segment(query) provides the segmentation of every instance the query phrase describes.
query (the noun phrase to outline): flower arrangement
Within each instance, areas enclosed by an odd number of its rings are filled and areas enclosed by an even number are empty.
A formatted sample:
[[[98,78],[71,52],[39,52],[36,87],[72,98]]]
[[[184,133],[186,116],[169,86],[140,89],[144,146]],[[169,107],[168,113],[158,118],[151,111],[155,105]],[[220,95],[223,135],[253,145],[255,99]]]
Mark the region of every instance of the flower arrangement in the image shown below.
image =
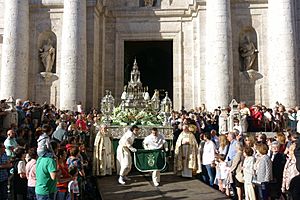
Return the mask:
[[[122,110],[120,106],[114,108],[113,113],[111,118],[112,120],[112,125],[119,125],[123,126],[132,125],[142,125],[147,126],[162,125],[164,118],[161,114],[157,113],[157,112],[144,109],[140,110],[132,108],[133,109],[128,109]]]

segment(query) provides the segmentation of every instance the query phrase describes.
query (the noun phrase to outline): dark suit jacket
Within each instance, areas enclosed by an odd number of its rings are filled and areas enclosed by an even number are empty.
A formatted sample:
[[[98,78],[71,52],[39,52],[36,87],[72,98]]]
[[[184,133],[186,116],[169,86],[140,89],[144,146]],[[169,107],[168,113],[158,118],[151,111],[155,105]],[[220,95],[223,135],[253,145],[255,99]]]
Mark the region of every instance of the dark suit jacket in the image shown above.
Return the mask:
[[[283,172],[286,161],[285,155],[283,153],[279,153],[279,151],[275,156],[273,160],[272,165],[273,179],[270,183],[270,196],[272,199],[275,198],[279,198],[281,195],[281,189],[283,177]]]
[[[277,153],[274,158],[272,164],[273,180],[272,182],[280,184],[280,188],[281,187],[283,176],[283,172],[286,161],[286,158],[284,154],[282,153]]]

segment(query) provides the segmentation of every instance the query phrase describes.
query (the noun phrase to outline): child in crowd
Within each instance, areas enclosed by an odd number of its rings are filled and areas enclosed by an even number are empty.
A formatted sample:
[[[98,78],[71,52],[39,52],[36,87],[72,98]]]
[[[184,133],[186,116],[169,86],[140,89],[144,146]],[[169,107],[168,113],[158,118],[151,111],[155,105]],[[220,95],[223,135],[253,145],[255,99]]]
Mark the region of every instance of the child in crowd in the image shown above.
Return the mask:
[[[42,130],[43,132],[39,137],[37,141],[38,145],[37,149],[37,153],[39,157],[54,157],[55,155],[51,147],[50,143],[50,139],[49,135],[51,134],[52,130],[51,126],[47,124],[45,124],[42,126]]]
[[[225,161],[225,157],[226,158],[224,154],[219,154],[217,157],[216,174],[216,179],[219,189],[222,192],[226,192],[224,191],[228,190],[228,187],[226,187],[226,180],[228,176],[228,169],[227,165]]]
[[[83,177],[85,176],[85,173],[83,167],[82,161],[79,157],[79,148],[77,147],[72,147],[70,150],[70,155],[68,159],[67,160],[68,167],[72,167],[73,166],[77,167],[78,171],[80,176]]]
[[[85,172],[83,166],[82,161],[79,154],[79,148],[77,147],[72,147],[70,150],[70,155],[68,159],[67,160],[67,164],[69,168],[72,167],[76,167],[78,171],[79,175],[77,179],[79,186],[80,191],[82,191],[84,190],[84,185],[85,181],[84,180],[85,176]],[[79,192],[81,193],[83,192]]]
[[[69,167],[69,173],[72,178],[73,179],[69,182],[68,186],[68,190],[69,194],[68,195],[67,200],[78,200],[79,198],[80,193],[78,192],[80,192],[78,183],[77,178],[78,174],[78,170],[77,167],[73,166]]]

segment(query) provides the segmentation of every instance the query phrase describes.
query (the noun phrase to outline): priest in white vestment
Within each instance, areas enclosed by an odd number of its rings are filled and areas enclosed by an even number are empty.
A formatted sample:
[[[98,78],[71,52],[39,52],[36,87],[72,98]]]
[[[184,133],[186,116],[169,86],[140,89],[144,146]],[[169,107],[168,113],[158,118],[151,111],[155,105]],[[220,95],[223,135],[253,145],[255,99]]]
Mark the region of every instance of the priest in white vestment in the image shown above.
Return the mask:
[[[117,150],[117,171],[120,176],[118,180],[119,183],[123,185],[125,184],[125,181],[130,180],[127,176],[129,173],[131,169],[132,165],[132,159],[131,152],[136,152],[137,150],[132,146],[136,136],[138,135],[139,128],[135,125],[133,125],[128,131],[124,133],[122,137],[120,138],[119,143]]]
[[[110,133],[109,133],[107,129],[107,125],[102,124],[95,138],[94,144],[93,163],[93,175],[95,176],[99,176],[112,175],[112,172],[114,168],[115,170],[114,161],[114,155],[112,141],[112,137]]]
[[[165,148],[167,152],[168,146],[167,148],[167,144],[165,138],[162,134],[158,133],[158,129],[154,127],[154,128],[151,129],[151,134],[144,139],[143,142],[143,147],[148,150],[162,149]],[[152,173],[152,180],[155,187],[159,186],[160,178],[160,171],[156,170],[154,170],[150,173]]]
[[[184,177],[192,177],[193,173],[193,171],[196,172],[198,168],[197,163],[198,144],[194,135],[194,134],[189,131],[189,125],[184,124],[186,125],[183,125],[183,130],[179,136],[176,143],[175,150],[174,165],[174,169],[176,174],[180,173]]]

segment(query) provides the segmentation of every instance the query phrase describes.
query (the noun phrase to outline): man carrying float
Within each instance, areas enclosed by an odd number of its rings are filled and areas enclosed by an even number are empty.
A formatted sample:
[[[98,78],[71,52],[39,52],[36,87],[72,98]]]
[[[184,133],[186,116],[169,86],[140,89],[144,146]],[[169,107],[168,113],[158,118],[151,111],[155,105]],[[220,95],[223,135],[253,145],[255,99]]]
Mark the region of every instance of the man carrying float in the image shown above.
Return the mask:
[[[144,139],[143,141],[143,145],[144,149],[149,150],[157,150],[165,148],[166,151],[168,151],[167,144],[165,138],[162,134],[158,133],[158,129],[154,127],[154,128],[151,129],[151,134]],[[160,178],[160,170],[153,170],[152,172],[151,170],[152,178],[152,180],[155,187],[159,186]],[[161,161],[156,161],[159,162]]]

